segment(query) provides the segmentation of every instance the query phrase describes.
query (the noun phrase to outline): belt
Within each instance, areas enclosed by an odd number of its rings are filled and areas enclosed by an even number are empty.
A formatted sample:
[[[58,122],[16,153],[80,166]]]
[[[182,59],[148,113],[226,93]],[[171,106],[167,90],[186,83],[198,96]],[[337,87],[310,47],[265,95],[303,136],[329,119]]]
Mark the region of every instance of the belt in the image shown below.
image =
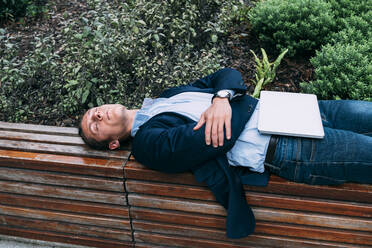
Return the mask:
[[[274,155],[276,150],[276,146],[278,142],[279,138],[278,136],[272,135],[270,138],[270,139],[266,155],[265,162],[271,164],[274,158]]]

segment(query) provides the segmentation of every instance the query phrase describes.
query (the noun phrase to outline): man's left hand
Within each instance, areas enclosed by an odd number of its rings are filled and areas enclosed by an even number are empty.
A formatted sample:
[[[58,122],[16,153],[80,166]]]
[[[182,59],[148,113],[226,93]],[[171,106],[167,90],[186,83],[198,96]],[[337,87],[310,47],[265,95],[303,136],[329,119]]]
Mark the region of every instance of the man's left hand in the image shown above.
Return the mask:
[[[199,121],[193,130],[197,130],[201,128],[205,123],[205,141],[207,145],[210,145],[212,141],[214,147],[223,146],[224,140],[224,128],[226,131],[226,138],[229,139],[231,138],[231,122],[232,112],[230,104],[227,98],[215,97],[211,106],[204,112],[203,112]]]

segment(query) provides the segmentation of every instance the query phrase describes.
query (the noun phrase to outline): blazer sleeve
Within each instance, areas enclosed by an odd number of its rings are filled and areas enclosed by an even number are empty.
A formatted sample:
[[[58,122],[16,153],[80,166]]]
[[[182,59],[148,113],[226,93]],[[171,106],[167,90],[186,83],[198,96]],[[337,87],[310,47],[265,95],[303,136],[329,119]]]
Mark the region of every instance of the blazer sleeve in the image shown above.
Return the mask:
[[[238,125],[234,126],[232,121],[232,136],[230,140],[224,139],[224,145],[217,148],[205,144],[205,126],[196,131],[192,130],[196,123],[188,118],[175,113],[164,113],[154,117],[142,126],[135,136],[132,143],[132,152],[136,159],[148,167],[157,170],[170,173],[185,172],[207,161],[215,158],[231,149],[240,133]]]
[[[221,90],[227,89],[234,90],[236,94],[245,94],[247,90],[246,86],[245,86],[240,72],[234,69],[230,68],[225,68],[219,70],[216,72],[205,77],[201,78],[190,84],[192,86],[197,87],[202,89],[207,88],[213,88],[214,92]]]

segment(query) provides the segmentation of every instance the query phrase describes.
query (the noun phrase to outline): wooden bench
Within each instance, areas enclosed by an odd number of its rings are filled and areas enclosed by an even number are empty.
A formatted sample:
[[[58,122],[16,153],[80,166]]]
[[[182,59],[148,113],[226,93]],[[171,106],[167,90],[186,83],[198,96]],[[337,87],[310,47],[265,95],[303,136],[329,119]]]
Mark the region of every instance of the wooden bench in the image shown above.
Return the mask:
[[[130,157],[130,146],[122,151],[111,152],[91,150],[84,145],[75,128],[52,127],[35,125],[15,124],[0,122],[0,234],[43,240],[98,247],[252,247],[372,247],[372,185],[347,184],[335,187],[303,185],[287,181],[272,175],[268,187],[245,187],[248,202],[253,208],[257,221],[256,233],[246,238],[237,240],[227,239],[225,233],[225,211],[215,200],[212,194],[206,186],[196,182],[190,173],[178,174],[166,174],[147,169]]]
[[[125,166],[126,189],[128,197],[136,247],[149,247],[155,244],[162,246],[183,247],[278,247],[372,247],[372,185],[347,184],[335,187],[305,185],[286,181],[276,176],[271,176],[268,187],[245,187],[247,201],[253,208],[257,222],[255,233],[247,238],[236,240],[227,239],[225,233],[225,210],[215,200],[211,192],[203,185],[196,182],[190,173],[171,175],[157,172],[146,168],[132,159]]]
[[[0,122],[0,233],[2,234],[34,239],[67,243],[97,247],[133,247],[132,233],[129,215],[129,210],[123,183],[123,169],[130,151],[110,152],[105,152],[88,149],[79,136],[77,128],[68,128],[33,125],[15,124]]]

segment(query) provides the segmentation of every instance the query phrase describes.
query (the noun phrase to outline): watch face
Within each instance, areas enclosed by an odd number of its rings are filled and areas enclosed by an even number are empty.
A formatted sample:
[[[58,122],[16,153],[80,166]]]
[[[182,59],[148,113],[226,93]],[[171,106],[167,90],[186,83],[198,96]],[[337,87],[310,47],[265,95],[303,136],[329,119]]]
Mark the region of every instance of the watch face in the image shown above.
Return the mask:
[[[227,98],[230,96],[230,93],[226,91],[218,91],[217,94],[218,97]]]

